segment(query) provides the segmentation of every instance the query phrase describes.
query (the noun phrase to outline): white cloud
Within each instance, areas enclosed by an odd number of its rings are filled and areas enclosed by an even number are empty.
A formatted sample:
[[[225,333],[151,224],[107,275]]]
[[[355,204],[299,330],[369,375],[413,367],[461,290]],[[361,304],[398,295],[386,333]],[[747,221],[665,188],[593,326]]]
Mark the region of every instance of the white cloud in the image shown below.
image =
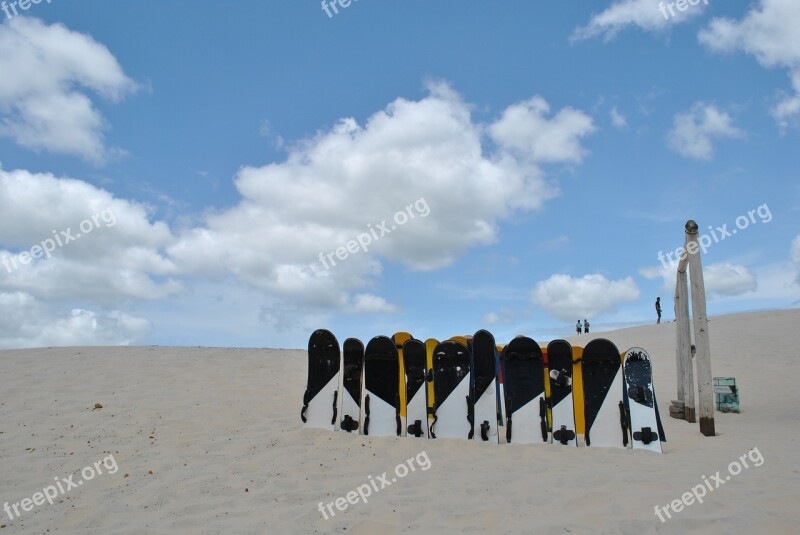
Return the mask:
[[[227,273],[278,296],[304,303],[347,310],[372,307],[384,312],[390,305],[369,300],[354,301],[351,292],[370,286],[382,270],[382,258],[401,263],[414,270],[436,269],[450,264],[472,247],[496,240],[498,221],[520,210],[536,210],[557,193],[544,177],[538,161],[576,163],[584,152],[579,140],[593,129],[589,117],[573,109],[562,110],[551,120],[544,118],[550,106],[540,97],[510,107],[493,126],[473,122],[469,106],[445,83],[428,84],[429,95],[416,102],[399,98],[369,118],[363,126],[351,118],[342,119],[330,130],[290,146],[286,161],[259,167],[241,168],[234,182],[243,199],[237,206],[208,216],[203,227],[188,230],[168,251],[184,273],[223,276]],[[318,259],[379,225],[385,219],[389,233],[328,269]],[[396,225],[392,218],[408,207],[418,215],[403,225]],[[486,130],[497,134],[494,154],[484,148]],[[411,204],[422,199],[427,207],[428,216]],[[519,118],[531,120],[529,124],[517,124]]]
[[[797,281],[800,285],[800,234],[794,240],[792,244],[791,251],[791,259],[797,269]]]
[[[781,67],[789,70],[795,95],[787,95],[773,108],[772,113],[782,127],[785,127],[800,114],[800,33],[796,32],[800,24],[800,3],[795,0],[761,0],[752,7],[742,19],[738,21],[727,18],[715,18],[699,35],[700,42],[715,51],[728,52],[740,50],[755,57],[760,64],[767,68]]]
[[[703,276],[706,292],[726,296],[734,296],[742,294],[749,291],[755,291],[757,288],[756,276],[745,266],[728,263],[718,263],[705,267]]]
[[[637,301],[640,296],[640,291],[633,278],[629,277],[615,281],[611,281],[599,274],[590,274],[578,279],[565,274],[555,274],[546,280],[538,283],[532,292],[532,301],[540,306],[550,315],[561,320],[572,321],[576,319],[595,318],[603,314],[614,311],[618,303]]]
[[[482,321],[485,324],[491,326],[498,324],[500,322],[500,318],[498,314],[494,312],[489,312],[484,315]]]
[[[662,265],[656,266],[652,266],[639,269],[640,275],[646,279],[651,280],[662,278],[663,282],[662,289],[674,291],[676,280],[677,263],[666,267]]]
[[[15,348],[61,346],[102,345],[127,345],[143,339],[150,332],[151,326],[147,320],[131,316],[118,311],[99,313],[82,309],[63,311],[36,300],[33,296],[22,292],[4,293],[0,292],[0,316],[3,320],[0,324],[0,348]]]
[[[115,302],[126,298],[155,299],[178,292],[182,286],[171,277],[177,274],[176,266],[162,251],[175,239],[164,222],[150,223],[147,207],[114,197],[109,193],[82,181],[23,171],[0,171],[0,290],[22,291],[42,299],[89,299],[105,302]],[[48,240],[54,240],[54,233],[62,240],[63,247],[51,242],[55,248],[50,259],[43,257],[24,264],[18,255]],[[81,223],[91,232],[83,235],[80,228]],[[62,237],[67,232],[73,240]]]
[[[23,345],[22,338],[34,344],[52,343],[121,343],[144,330],[140,320],[109,312],[86,311],[98,302],[105,308],[124,300],[153,300],[180,294],[179,302],[190,298],[196,284],[231,284],[259,292],[259,305],[253,314],[276,330],[295,330],[305,325],[303,318],[335,310],[351,314],[395,312],[399,310],[373,289],[387,259],[417,270],[432,270],[452,263],[470,248],[495,241],[499,221],[522,211],[536,210],[558,193],[539,166],[541,162],[576,164],[584,153],[579,140],[593,130],[589,117],[569,108],[546,118],[550,106],[539,96],[533,112],[527,102],[514,105],[537,121],[513,133],[506,114],[494,125],[472,121],[470,107],[445,83],[431,83],[428,95],[417,102],[399,98],[361,124],[347,117],[328,130],[287,147],[287,160],[260,167],[243,167],[234,180],[242,199],[234,207],[204,214],[201,226],[185,226],[176,237],[166,223],[154,219],[148,206],[118,198],[83,181],[24,171],[0,171],[0,293],[27,298],[29,311],[57,302],[61,308],[42,312],[42,324],[35,324],[44,338],[20,327],[5,338],[7,345]],[[114,224],[99,224],[91,233],[55,250],[52,255],[8,270],[3,264],[53,236],[53,231],[78,231],[79,224],[104,211],[114,214]],[[329,253],[380,226],[385,219],[389,233],[327,269],[319,260],[320,253]],[[497,124],[501,139],[491,140],[489,133]],[[78,333],[73,341],[66,334],[72,327]]]
[[[623,114],[619,112],[619,110],[615,107],[613,107],[610,112],[611,122],[612,120],[612,125],[616,128],[623,128],[627,127],[627,120]]]
[[[734,297],[750,292],[754,292],[758,289],[757,278],[756,274],[745,266],[728,262],[705,265],[703,271],[704,284],[707,295],[714,294],[720,297]],[[651,280],[661,278],[663,282],[662,289],[670,292],[674,292],[677,279],[677,264],[666,267],[660,266],[643,268],[638,271],[644,277]]]
[[[671,3],[658,0],[616,0],[612,5],[593,17],[587,25],[576,29],[571,38],[573,41],[601,36],[606,40],[612,39],[621,31],[630,26],[635,26],[647,31],[661,31],[673,25],[682,23],[702,14],[708,0],[702,0],[695,6],[687,5],[687,9],[682,11],[673,6],[671,14],[667,5]]]
[[[359,294],[354,297],[352,305],[349,307],[348,311],[352,313],[388,313],[397,311],[397,307],[389,303],[382,297],[371,294]]]
[[[536,162],[569,162],[580,163],[585,152],[581,144],[582,138],[597,131],[591,117],[581,111],[570,108],[561,109],[551,120],[546,117],[550,112],[550,106],[542,97],[536,96],[528,100],[508,107],[503,114],[502,118],[490,127],[491,136],[501,147],[527,157]]]
[[[46,25],[38,19],[17,16],[0,25],[0,72],[5,73],[0,79],[0,135],[11,137],[20,145],[33,150],[45,150],[57,153],[76,155],[98,164],[120,150],[106,148],[103,133],[106,127],[105,120],[84,91],[89,90],[106,99],[117,102],[136,89],[136,84],[126,76],[115,58],[104,45],[98,43],[89,36],[71,31],[60,24]]]
[[[674,119],[673,127],[667,137],[668,145],[682,156],[702,160],[709,160],[713,157],[714,151],[713,140],[724,138],[740,138],[744,136],[744,132],[733,125],[733,120],[729,114],[712,105],[697,102],[689,111],[677,114]]]

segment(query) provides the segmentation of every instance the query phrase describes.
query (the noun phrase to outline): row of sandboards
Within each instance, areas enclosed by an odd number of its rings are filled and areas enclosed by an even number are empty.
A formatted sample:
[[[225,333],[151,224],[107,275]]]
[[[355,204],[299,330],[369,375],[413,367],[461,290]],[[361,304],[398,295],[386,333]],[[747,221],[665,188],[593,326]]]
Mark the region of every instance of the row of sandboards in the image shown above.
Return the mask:
[[[305,426],[376,436],[408,436],[420,438],[456,438],[505,443],[546,443],[643,449],[659,452],[665,438],[655,399],[650,358],[646,351],[636,347],[622,353],[607,339],[590,340],[584,348],[574,347],[564,340],[551,341],[545,349],[528,336],[517,336],[505,347],[497,346],[491,333],[482,329],[470,337],[457,337],[441,342],[431,339],[423,342],[406,333],[375,337],[365,346],[358,339],[348,338],[341,347],[332,332],[322,329],[313,332],[308,347],[309,370],[301,417]]]

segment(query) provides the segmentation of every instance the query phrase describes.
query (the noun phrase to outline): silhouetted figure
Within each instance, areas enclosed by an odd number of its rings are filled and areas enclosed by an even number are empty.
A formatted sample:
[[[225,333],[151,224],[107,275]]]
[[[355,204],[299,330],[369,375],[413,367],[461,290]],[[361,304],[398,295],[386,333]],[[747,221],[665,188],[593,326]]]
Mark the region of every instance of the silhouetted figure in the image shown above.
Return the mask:
[[[576,331],[578,335],[581,334],[581,323],[579,319],[576,324]]]
[[[657,297],[655,304],[655,308],[658,316],[657,323],[660,324],[662,311],[660,301],[660,297]]]
[[[583,325],[584,333],[588,334],[590,325],[587,319],[584,319]]]

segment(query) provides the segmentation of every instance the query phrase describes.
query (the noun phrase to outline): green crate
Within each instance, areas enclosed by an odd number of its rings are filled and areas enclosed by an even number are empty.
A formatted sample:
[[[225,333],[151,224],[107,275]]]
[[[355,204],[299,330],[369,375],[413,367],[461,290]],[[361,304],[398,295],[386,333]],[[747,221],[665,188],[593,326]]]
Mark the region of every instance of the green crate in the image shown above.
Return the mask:
[[[713,380],[713,385],[716,401],[716,409],[721,412],[729,412],[740,413],[739,402],[739,392],[737,387],[735,378],[729,377],[715,377]]]

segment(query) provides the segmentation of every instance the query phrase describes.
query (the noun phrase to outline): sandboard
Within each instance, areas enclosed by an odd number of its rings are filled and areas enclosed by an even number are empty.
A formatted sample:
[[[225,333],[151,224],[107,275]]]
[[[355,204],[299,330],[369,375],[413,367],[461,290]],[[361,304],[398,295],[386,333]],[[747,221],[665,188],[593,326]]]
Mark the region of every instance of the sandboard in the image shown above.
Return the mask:
[[[367,344],[364,360],[364,386],[362,404],[362,426],[364,435],[377,436],[402,436],[402,424],[400,416],[399,368],[398,354],[394,342],[386,336],[376,336]]]
[[[472,337],[472,349],[473,405],[474,421],[473,440],[498,442],[497,424],[501,418],[498,412],[497,401],[497,379],[496,375],[497,359],[497,353],[495,341],[493,335],[485,330],[480,330]]]
[[[587,343],[582,356],[582,370],[584,397],[585,441],[587,446],[613,447],[624,448],[629,447],[627,413],[623,399],[623,389],[624,383],[620,353],[613,343],[605,339],[595,339]]]
[[[436,347],[433,355],[434,405],[434,420],[431,426],[431,438],[457,438],[468,439],[472,429],[470,409],[470,358],[467,348],[460,342],[450,340],[439,343]]]
[[[394,334],[392,338],[398,353],[398,382],[398,386],[400,397],[400,406],[399,406],[402,430],[401,436],[406,436],[406,414],[407,408],[405,375],[405,371],[403,350],[403,346],[406,341],[414,338],[409,332],[399,331]]]
[[[506,442],[511,443],[544,443],[548,440],[547,407],[545,391],[543,354],[537,342],[527,336],[517,336],[504,349],[502,357],[505,401],[506,432]]]
[[[426,355],[426,380],[427,384],[426,388],[427,394],[427,407],[428,429],[427,436],[431,438],[430,430],[431,426],[434,421],[434,399],[435,393],[434,389],[433,366],[433,356],[435,349],[439,344],[438,340],[430,338],[425,341]]]
[[[421,340],[411,339],[405,342],[403,349],[405,372],[406,377],[407,425],[406,429],[408,437],[428,438],[427,411],[427,395],[426,378],[427,358],[425,345]]]
[[[548,362],[548,373],[550,388],[549,404],[552,412],[551,439],[553,444],[577,446],[576,426],[573,402],[573,352],[572,347],[566,340],[554,340],[549,343],[547,348]]]
[[[339,429],[348,432],[360,432],[361,405],[363,376],[364,354],[364,345],[360,340],[353,338],[347,338],[343,345],[343,355],[342,386],[339,396],[342,403],[339,420]]]
[[[320,329],[313,332],[309,340],[308,349],[308,373],[307,386],[303,398],[303,406],[301,410],[301,419],[305,427],[335,430],[337,421],[339,400],[338,401],[339,378],[341,359],[339,344],[336,338],[329,330]]]
[[[656,401],[653,386],[651,359],[645,350],[638,347],[630,348],[625,354],[623,366],[629,418],[632,437],[632,449],[642,449],[662,453],[658,422],[656,411]]]

